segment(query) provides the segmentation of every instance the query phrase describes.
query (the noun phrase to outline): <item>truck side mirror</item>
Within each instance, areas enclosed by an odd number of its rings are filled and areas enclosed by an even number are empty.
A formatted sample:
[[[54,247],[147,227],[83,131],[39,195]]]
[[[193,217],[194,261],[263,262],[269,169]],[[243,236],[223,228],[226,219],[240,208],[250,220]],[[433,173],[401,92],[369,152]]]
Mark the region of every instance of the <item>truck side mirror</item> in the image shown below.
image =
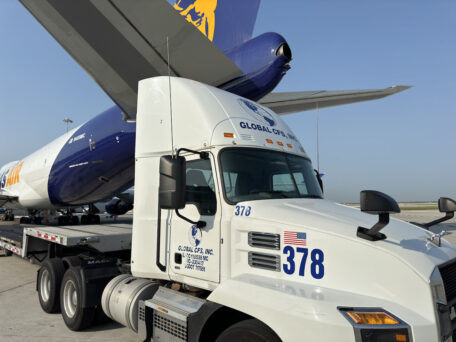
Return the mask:
[[[440,197],[438,201],[438,207],[440,212],[445,213],[454,213],[456,210],[456,201],[453,200],[449,198],[444,197]]]
[[[425,229],[428,229],[433,226],[443,222],[451,219],[454,217],[454,213],[456,210],[456,201],[453,200],[449,198],[444,197],[440,197],[438,201],[438,205],[439,211],[446,214],[443,218],[437,219],[428,223],[420,224],[421,223],[411,222],[411,223]]]
[[[186,203],[185,196],[186,174],[186,161],[184,157],[174,157],[170,155],[165,155],[160,158],[160,165],[159,170],[160,174],[159,195],[159,206],[163,209],[180,209],[184,208]]]
[[[372,227],[370,229],[362,227],[358,227],[357,236],[370,241],[378,241],[386,238],[386,236],[380,232],[389,222],[389,213],[399,213],[400,209],[396,201],[388,195],[377,191],[369,190],[365,190],[360,192],[360,205],[361,211],[371,214],[379,215],[379,221]]]

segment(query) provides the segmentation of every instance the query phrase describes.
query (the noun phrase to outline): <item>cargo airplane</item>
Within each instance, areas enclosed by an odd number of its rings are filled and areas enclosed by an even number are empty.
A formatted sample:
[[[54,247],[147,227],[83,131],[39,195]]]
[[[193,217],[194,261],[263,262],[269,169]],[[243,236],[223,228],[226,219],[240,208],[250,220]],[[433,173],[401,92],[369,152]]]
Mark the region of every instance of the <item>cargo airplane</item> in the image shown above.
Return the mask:
[[[0,171],[0,205],[8,209],[27,209],[30,216],[22,218],[22,222],[40,223],[43,210],[59,211],[64,214],[59,217],[59,224],[78,223],[78,219],[71,214],[71,209],[111,198],[132,186],[134,179],[135,122],[138,81],[150,77],[163,75],[178,76],[215,86],[260,103],[281,115],[320,108],[377,99],[399,92],[408,87],[400,86],[383,89],[348,91],[313,91],[276,93],[272,92],[290,68],[292,53],[287,41],[278,33],[264,33],[252,39],[252,34],[261,0],[137,0],[133,1],[115,0],[39,0],[19,0],[25,7],[90,75],[111,98],[115,105],[21,160],[7,164]],[[111,207],[114,215],[120,214],[132,205],[119,197]],[[82,223],[96,223],[99,219],[93,210],[82,217]],[[168,89],[160,89],[159,96],[169,96]]]

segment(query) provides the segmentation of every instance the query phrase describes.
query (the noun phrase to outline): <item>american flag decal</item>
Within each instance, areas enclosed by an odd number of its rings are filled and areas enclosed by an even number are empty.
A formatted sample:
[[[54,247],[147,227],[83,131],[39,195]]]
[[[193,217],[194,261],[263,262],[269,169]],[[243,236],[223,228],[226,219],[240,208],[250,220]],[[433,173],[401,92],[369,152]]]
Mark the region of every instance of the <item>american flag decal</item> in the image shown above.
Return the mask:
[[[285,231],[284,234],[284,244],[289,245],[306,246],[306,233],[290,231]]]

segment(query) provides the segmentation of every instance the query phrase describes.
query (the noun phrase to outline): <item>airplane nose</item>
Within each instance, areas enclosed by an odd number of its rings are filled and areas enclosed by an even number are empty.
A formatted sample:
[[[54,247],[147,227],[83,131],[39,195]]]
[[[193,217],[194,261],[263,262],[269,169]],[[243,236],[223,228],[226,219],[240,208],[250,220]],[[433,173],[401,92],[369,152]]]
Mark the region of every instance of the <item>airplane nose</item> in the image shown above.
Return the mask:
[[[276,52],[276,56],[279,57],[283,56],[283,57],[287,59],[288,62],[292,60],[292,53],[290,48],[288,44],[287,43],[283,43],[277,48]]]

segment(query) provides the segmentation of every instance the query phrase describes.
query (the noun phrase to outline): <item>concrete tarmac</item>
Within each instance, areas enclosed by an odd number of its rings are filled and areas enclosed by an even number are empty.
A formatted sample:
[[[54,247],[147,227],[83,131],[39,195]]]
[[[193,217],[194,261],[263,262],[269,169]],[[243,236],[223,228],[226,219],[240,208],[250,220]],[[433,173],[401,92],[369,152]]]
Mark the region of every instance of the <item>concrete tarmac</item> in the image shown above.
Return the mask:
[[[79,342],[117,341],[128,342],[139,341],[138,336],[127,328],[115,323],[111,323],[95,327],[82,332],[73,332],[66,327],[60,314],[45,314],[40,307],[36,290],[36,276],[39,266],[15,256],[8,257],[0,256],[0,341],[19,342],[27,341],[46,342],[73,341]],[[442,217],[440,212],[432,210],[411,210],[392,216],[401,220],[423,223]],[[456,246],[456,220],[454,219],[431,229],[435,232],[440,232],[443,228],[451,233],[446,239]]]
[[[38,299],[36,288],[36,276],[39,266],[31,263],[16,256],[6,257],[0,256],[0,341],[19,342],[27,341],[40,342],[55,342],[64,341],[87,342],[115,341],[130,342],[138,342],[139,338],[134,332],[116,323],[111,323],[95,327],[85,331],[79,332],[70,331],[66,326],[60,314],[48,314],[42,311]]]

